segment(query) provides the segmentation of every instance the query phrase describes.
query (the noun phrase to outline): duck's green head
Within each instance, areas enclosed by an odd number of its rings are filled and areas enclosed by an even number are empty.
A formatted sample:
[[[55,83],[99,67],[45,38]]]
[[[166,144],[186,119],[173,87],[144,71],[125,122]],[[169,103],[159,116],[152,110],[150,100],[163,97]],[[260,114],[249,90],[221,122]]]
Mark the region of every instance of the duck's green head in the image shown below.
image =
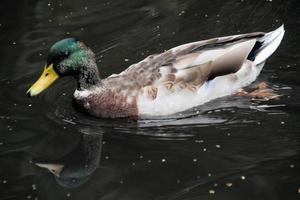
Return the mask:
[[[99,81],[99,77],[94,54],[90,49],[81,42],[73,38],[68,38],[57,42],[51,47],[48,55],[46,64],[43,72],[39,79],[30,87],[27,92],[28,96],[34,96],[40,93],[46,89],[60,77],[69,76],[73,76],[77,81],[77,85],[78,89],[82,89],[90,86],[95,84]]]

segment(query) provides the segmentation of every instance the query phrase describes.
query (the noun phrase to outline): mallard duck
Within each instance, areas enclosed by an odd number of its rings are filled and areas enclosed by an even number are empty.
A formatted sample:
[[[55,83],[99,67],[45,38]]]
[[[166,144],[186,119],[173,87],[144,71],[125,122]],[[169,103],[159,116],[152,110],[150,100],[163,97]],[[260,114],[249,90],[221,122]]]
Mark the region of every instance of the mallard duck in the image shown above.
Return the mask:
[[[41,76],[30,88],[27,92],[28,96],[38,95],[60,77],[71,76],[77,80],[77,88],[74,93],[74,102],[91,115],[103,118],[113,118],[153,116],[165,116],[177,113],[205,103],[211,100],[236,93],[242,88],[256,80],[266,60],[278,47],[284,35],[284,29],[283,25],[270,33],[258,32],[222,37],[194,42],[175,47],[160,54],[151,55],[139,62],[130,66],[119,74],[114,74],[104,79],[100,79],[96,62],[95,55],[90,48],[83,43],[73,38],[64,39],[54,44],[50,49],[44,70]]]

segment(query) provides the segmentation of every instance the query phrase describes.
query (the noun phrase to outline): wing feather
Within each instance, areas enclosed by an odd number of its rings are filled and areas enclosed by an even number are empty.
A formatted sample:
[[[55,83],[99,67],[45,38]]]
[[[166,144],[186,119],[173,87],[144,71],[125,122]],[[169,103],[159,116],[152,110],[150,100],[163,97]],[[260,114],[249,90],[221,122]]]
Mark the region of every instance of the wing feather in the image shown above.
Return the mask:
[[[111,76],[105,79],[107,84],[114,84],[114,88],[122,87],[122,91],[126,93],[126,95],[135,95],[142,90],[144,94],[149,94],[153,100],[157,97],[158,90],[162,85],[168,90],[174,91],[174,88],[181,89],[189,89],[192,91],[203,84],[204,82],[217,76],[223,75],[236,72],[244,62],[256,41],[264,35],[264,33],[258,32],[256,33],[245,34],[211,39],[182,45],[169,50],[160,54],[152,55],[149,56],[139,63],[134,64],[118,75]],[[124,86],[119,86],[120,84]]]

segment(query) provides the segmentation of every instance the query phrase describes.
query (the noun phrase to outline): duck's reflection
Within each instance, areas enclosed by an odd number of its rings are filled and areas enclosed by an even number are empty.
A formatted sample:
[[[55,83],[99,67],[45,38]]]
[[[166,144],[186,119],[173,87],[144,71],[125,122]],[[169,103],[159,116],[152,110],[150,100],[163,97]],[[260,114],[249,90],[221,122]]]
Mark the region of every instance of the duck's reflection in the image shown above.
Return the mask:
[[[48,170],[52,173],[57,181],[61,186],[71,188],[80,186],[88,181],[91,176],[96,169],[99,165],[100,161],[102,144],[102,134],[94,133],[87,129],[81,131],[79,138],[79,142],[75,145],[71,151],[62,157],[57,160],[50,158],[54,156],[48,154],[48,156],[44,157],[35,157],[32,162],[37,166]],[[57,144],[53,143],[52,147],[46,147],[49,148],[53,148],[53,152],[56,154],[58,152],[54,149],[57,148]],[[65,144],[66,146],[69,144]]]

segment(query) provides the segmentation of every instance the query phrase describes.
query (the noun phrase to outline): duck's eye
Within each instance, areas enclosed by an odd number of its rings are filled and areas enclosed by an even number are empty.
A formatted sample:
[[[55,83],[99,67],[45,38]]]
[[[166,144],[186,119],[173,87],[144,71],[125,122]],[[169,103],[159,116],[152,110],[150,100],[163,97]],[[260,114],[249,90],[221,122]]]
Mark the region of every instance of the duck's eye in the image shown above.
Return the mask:
[[[50,170],[54,173],[55,173],[55,170],[53,169]]]
[[[49,74],[50,73],[46,73],[45,76],[48,76]]]

